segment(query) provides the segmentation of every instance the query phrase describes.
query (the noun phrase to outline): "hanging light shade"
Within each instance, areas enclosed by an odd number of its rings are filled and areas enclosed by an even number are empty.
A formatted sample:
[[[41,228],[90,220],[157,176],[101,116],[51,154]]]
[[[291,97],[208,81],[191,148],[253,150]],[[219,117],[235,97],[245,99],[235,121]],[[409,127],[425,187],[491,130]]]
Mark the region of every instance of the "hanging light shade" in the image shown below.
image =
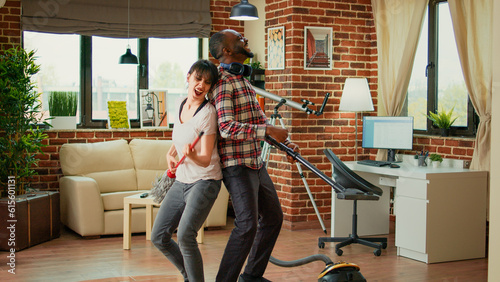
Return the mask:
[[[231,11],[230,18],[230,19],[246,21],[244,20],[256,20],[259,18],[257,8],[246,0],[241,0],[241,2],[233,7]]]
[[[120,57],[119,62],[121,64],[138,64],[138,59],[131,51],[130,46],[128,46],[125,54]]]
[[[126,53],[120,57],[119,62],[119,64],[138,64],[138,60],[136,56],[131,52],[130,45],[128,45],[127,48]],[[128,0],[128,4],[127,9],[128,13],[127,24],[127,35],[128,41],[130,37],[129,33],[130,29],[130,0]]]

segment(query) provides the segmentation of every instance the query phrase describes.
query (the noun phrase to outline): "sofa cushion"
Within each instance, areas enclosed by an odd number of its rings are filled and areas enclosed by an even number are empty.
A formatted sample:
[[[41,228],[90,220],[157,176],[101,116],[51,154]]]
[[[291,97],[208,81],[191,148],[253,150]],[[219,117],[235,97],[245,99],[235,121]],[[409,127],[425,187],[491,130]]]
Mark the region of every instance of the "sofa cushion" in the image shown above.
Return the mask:
[[[141,190],[150,190],[155,177],[159,177],[169,168],[166,160],[166,155],[172,145],[172,140],[160,140],[138,139],[133,139],[129,145],[132,155],[137,177],[137,187]]]
[[[64,175],[69,176],[85,176],[95,179],[97,183],[101,193],[121,191],[137,190],[136,174],[132,157],[127,140],[115,140],[113,141],[91,143],[79,143],[63,144],[60,153],[60,157],[61,167]]]
[[[124,208],[124,198],[130,196],[135,195],[141,193],[148,192],[150,191],[143,191],[137,190],[135,191],[116,192],[108,193],[103,193],[101,194],[103,205],[104,211],[117,210],[123,210]],[[132,208],[140,207],[144,207],[144,205],[132,205]]]

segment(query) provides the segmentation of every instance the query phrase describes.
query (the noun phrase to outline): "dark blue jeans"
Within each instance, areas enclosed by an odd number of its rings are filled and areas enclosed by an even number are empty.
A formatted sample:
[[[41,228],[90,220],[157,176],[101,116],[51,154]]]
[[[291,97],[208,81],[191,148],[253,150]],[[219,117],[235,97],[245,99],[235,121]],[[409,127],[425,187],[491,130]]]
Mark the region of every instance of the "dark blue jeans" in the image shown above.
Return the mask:
[[[205,221],[219,193],[221,185],[221,180],[200,180],[191,184],[184,184],[176,180],[167,193],[158,211],[153,227],[151,235],[151,240],[154,245],[177,267],[184,277],[185,281],[197,282],[204,281],[203,263],[196,239],[199,230]],[[178,244],[171,238],[176,229],[178,229],[177,234]]]
[[[221,282],[236,282],[244,263],[248,256],[247,265],[244,272],[253,276],[259,277],[263,275],[282,226],[283,216],[278,196],[265,166],[257,170],[242,166],[234,166],[223,169],[224,183],[230,195],[235,213],[235,227],[232,231],[222,258],[216,281]]]

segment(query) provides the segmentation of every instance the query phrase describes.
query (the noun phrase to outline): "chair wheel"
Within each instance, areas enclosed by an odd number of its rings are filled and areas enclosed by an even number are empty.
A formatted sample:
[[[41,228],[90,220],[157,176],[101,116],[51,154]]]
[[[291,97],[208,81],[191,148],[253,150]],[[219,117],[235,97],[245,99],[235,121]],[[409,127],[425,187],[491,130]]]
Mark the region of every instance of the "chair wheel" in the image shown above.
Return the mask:
[[[385,242],[382,243],[382,248],[385,249],[387,248],[387,243]]]
[[[341,249],[336,249],[335,251],[338,256],[342,256],[343,252]]]
[[[380,256],[381,254],[381,250],[379,249],[375,249],[377,250],[373,250],[375,251],[373,252],[375,256]]]
[[[323,242],[319,242],[318,245],[319,248],[323,249],[325,247],[325,243]]]

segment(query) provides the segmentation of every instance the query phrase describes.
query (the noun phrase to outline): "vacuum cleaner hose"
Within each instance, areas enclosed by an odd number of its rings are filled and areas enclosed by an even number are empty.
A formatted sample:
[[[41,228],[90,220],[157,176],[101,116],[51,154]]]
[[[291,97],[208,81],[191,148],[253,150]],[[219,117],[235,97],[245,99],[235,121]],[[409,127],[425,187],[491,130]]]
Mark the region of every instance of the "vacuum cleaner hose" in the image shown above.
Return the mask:
[[[295,260],[289,261],[283,261],[275,258],[271,256],[269,261],[274,264],[281,267],[294,267],[302,265],[316,261],[323,261],[326,265],[333,264],[332,260],[327,256],[322,254],[317,254]]]

